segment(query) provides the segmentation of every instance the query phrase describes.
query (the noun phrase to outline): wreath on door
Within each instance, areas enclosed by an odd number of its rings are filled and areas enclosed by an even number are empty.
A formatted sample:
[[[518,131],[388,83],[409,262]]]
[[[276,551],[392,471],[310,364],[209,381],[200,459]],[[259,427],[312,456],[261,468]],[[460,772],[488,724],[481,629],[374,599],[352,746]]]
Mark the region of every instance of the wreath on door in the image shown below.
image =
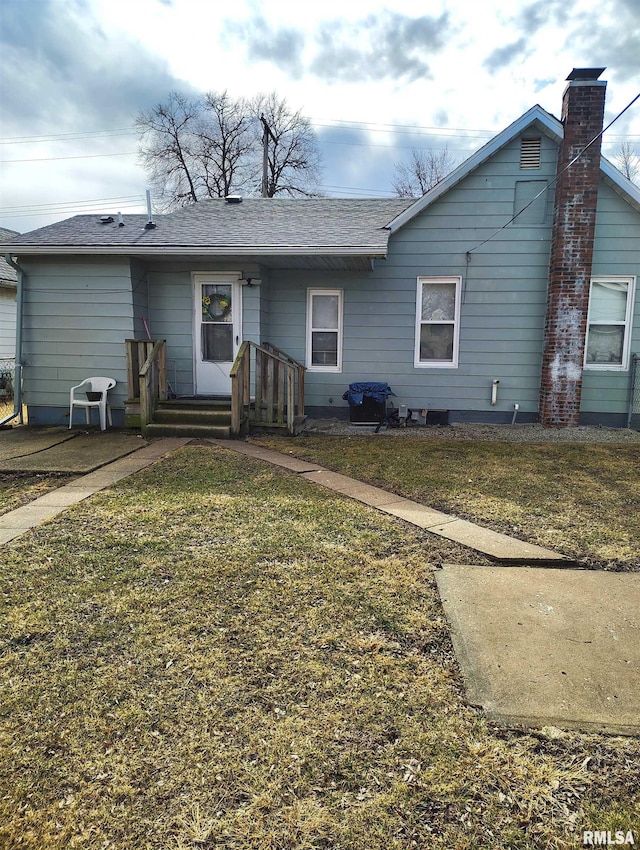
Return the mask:
[[[227,320],[231,313],[231,300],[225,293],[214,293],[202,296],[202,308],[203,318],[213,321],[219,322]]]

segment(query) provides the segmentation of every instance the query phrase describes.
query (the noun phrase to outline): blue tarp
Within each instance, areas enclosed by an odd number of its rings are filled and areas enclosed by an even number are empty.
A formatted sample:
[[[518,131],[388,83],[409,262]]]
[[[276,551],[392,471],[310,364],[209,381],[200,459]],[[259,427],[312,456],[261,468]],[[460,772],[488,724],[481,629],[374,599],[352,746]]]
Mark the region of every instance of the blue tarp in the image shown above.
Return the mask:
[[[386,402],[389,396],[395,396],[386,382],[356,382],[350,384],[348,389],[343,395],[343,399],[348,401],[350,406],[355,406],[363,403],[363,398],[371,398],[379,402]]]

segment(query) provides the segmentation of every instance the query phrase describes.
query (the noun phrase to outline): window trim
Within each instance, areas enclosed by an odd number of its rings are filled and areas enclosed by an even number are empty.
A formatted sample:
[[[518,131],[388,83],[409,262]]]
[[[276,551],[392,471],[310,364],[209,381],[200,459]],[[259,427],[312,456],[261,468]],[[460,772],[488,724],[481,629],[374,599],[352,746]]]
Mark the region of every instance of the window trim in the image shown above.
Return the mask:
[[[316,288],[307,288],[306,329],[306,369],[311,372],[342,373],[344,292],[344,289],[326,288]],[[312,364],[312,331],[337,332],[337,366],[332,366]],[[312,305],[314,296],[338,296],[338,328],[316,328],[312,326]]]
[[[586,327],[583,368],[589,371],[628,371],[630,367],[631,341],[636,283],[636,275],[599,275],[591,277],[589,289],[589,302]],[[593,283],[607,283],[605,282],[628,283],[626,311],[624,322],[614,322],[610,321],[596,322],[591,322],[591,299]],[[622,360],[621,364],[603,363],[587,363],[587,356],[589,337],[590,324],[617,325],[624,327],[624,333],[622,353]]]
[[[414,358],[414,368],[439,368],[449,369],[458,368],[459,357],[461,300],[462,276],[418,276],[416,291],[416,312]],[[422,288],[424,283],[435,284],[455,284],[455,304],[453,324],[454,329],[452,361],[438,360],[425,361],[420,359],[420,333],[422,324],[452,324],[451,320],[439,322],[423,322],[421,317],[422,309]]]

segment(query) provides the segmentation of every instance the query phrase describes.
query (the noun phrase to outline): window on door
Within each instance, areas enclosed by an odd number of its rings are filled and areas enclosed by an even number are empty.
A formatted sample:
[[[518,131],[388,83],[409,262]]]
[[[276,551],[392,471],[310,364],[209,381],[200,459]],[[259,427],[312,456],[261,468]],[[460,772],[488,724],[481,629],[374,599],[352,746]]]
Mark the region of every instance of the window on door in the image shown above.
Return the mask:
[[[342,332],[343,290],[315,289],[309,289],[307,295],[306,365],[308,370],[313,371],[342,372]]]
[[[458,364],[461,277],[445,277],[439,278],[419,277],[417,283],[415,357],[414,365],[418,367],[455,368]]]
[[[202,340],[202,357],[203,361],[224,362],[233,361],[232,285],[228,284],[202,284],[201,288],[202,308],[202,322],[201,326]]]
[[[586,348],[584,365],[586,369],[626,371],[629,367],[630,343],[635,281],[633,277],[599,277],[591,279]]]

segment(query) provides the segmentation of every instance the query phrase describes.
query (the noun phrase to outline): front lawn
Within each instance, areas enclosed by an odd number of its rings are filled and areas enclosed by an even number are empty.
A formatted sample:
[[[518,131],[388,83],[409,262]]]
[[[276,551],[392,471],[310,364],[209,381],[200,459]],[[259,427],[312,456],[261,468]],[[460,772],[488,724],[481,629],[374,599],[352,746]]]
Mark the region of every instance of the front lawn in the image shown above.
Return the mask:
[[[343,473],[387,489],[431,507],[476,522],[496,530],[560,552],[588,566],[618,570],[640,570],[640,444],[556,443],[538,444],[383,436],[323,436],[253,438],[253,442],[307,459]]]
[[[0,725],[0,847],[36,850],[215,850],[398,850],[406,848],[576,848],[585,829],[637,830],[640,823],[640,748],[636,740],[547,730],[534,734],[512,732],[488,725],[481,710],[466,704],[431,568],[440,561],[469,562],[469,551],[254,460],[208,446],[191,446],[75,507],[2,551],[3,612]]]

